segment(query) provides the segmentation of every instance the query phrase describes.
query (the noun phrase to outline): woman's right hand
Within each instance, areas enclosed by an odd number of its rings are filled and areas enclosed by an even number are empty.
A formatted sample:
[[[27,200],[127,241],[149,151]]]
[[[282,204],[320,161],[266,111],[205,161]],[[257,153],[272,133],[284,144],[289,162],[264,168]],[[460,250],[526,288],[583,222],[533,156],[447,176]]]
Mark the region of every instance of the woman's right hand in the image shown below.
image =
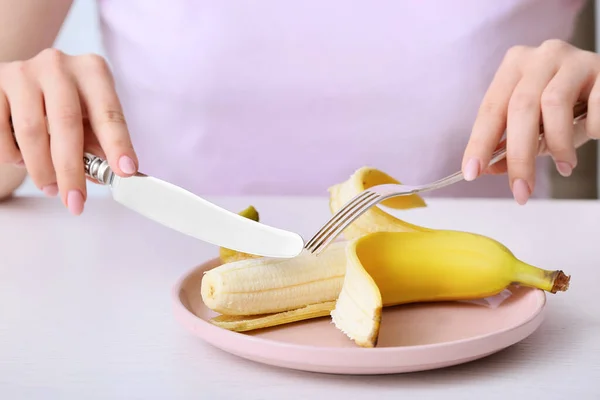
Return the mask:
[[[48,196],[60,194],[63,204],[75,215],[81,214],[87,195],[83,159],[84,150],[105,158],[114,172],[123,177],[136,174],[138,163],[115,87],[113,77],[105,60],[97,55],[69,56],[55,49],[45,49],[30,60],[0,63],[0,163],[11,163],[25,167],[35,185]],[[11,128],[11,118],[14,129],[14,137]]]

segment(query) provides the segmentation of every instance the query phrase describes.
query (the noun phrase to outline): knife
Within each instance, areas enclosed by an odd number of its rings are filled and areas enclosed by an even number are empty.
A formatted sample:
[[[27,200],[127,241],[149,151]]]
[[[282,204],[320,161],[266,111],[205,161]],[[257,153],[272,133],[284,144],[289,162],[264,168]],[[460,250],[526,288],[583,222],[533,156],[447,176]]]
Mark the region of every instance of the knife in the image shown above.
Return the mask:
[[[123,178],[113,173],[107,161],[90,153],[84,153],[83,161],[86,175],[99,184],[109,186],[114,200],[131,210],[174,230],[211,244],[254,255],[277,258],[293,258],[302,252],[304,245],[304,239],[298,234],[266,225],[244,217],[220,207],[182,188],[167,182],[138,172],[134,176]],[[18,149],[11,116],[9,120],[14,141]]]
[[[98,183],[109,187],[114,200],[124,206],[152,220],[170,228],[205,242],[246,253],[260,256],[282,258],[293,258],[303,250],[304,239],[298,234],[266,225],[244,217],[220,207],[180,187],[162,180],[140,173],[130,177],[121,178],[112,171],[106,160],[89,153],[84,153],[85,174]]]

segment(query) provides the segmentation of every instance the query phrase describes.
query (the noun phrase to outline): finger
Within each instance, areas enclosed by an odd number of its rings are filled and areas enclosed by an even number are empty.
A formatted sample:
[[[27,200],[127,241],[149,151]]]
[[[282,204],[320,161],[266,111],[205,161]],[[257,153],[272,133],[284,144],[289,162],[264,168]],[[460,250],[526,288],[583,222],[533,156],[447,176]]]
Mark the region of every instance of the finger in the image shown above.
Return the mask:
[[[57,182],[63,203],[73,215],[80,215],[83,211],[86,195],[86,184],[83,160],[83,151],[84,145],[82,115],[77,88],[73,79],[65,70],[64,65],[65,61],[64,56],[58,56],[52,64],[48,63],[40,78],[40,83],[43,91],[50,136],[50,144],[53,162],[56,173]]]
[[[506,174],[507,170],[507,164],[506,159],[503,159],[492,165],[488,166],[486,170],[484,170],[484,174],[493,175],[497,175]]]
[[[483,174],[495,175],[504,174],[507,172],[507,168],[506,159],[504,158],[492,164],[490,163],[487,168],[483,169]],[[506,139],[504,134],[501,140],[498,144],[495,149],[493,154],[499,151],[506,151]]]
[[[544,90],[559,68],[549,60],[540,57],[528,70],[524,71],[523,77],[517,85],[509,102],[507,121],[507,161],[509,180],[515,200],[520,204],[525,204],[533,192],[535,185],[535,160],[538,153],[541,111],[540,99]]]
[[[586,118],[585,123],[585,130],[588,137],[594,139],[600,139],[600,74],[596,75],[594,84],[589,95],[588,102],[588,109]]]
[[[122,176],[129,176],[137,172],[138,164],[137,157],[133,148],[121,105],[115,90],[112,76],[104,60],[98,56],[88,56],[84,62],[79,62],[76,67],[77,72],[76,77],[80,95],[85,105],[92,128],[102,148],[106,154],[108,163],[116,174]]]
[[[574,144],[573,108],[578,99],[583,87],[588,85],[594,75],[583,63],[570,62],[563,65],[548,84],[541,97],[541,108],[547,152],[553,157],[558,172],[563,176],[570,176],[577,163],[577,156]]]
[[[15,67],[17,71],[11,81],[6,86],[6,93],[10,108],[16,141],[19,147],[25,165],[34,184],[48,196],[56,196],[58,192],[55,173],[50,152],[49,139],[44,112],[43,95],[41,89],[38,84],[27,76],[27,72],[22,65],[16,63]]]
[[[0,164],[17,164],[23,160],[20,152],[16,145],[10,121],[10,109],[5,94],[0,91]]]
[[[90,124],[89,119],[83,119],[84,143],[84,148],[86,152],[93,154],[104,159],[108,158],[107,157],[99,143],[97,138]]]
[[[473,126],[471,135],[465,150],[462,163],[462,171],[466,181],[470,181],[475,179],[483,170],[487,169],[492,153],[500,140],[506,128],[507,109],[511,95],[521,76],[519,66],[523,59],[532,50],[524,47],[515,47],[508,52],[492,81],[483,99]]]
[[[590,141],[590,137],[587,134],[587,133],[584,120],[582,121],[578,121],[578,123],[574,124],[574,144],[576,149],[577,149],[583,145]]]
[[[493,164],[491,164],[484,170],[484,174],[494,175],[507,174],[507,163],[506,158],[500,160]],[[546,147],[545,141],[546,140],[542,139],[539,144],[538,149],[539,147],[538,156],[543,155],[545,151]],[[503,149],[506,147],[506,140],[504,140],[499,143],[496,150]]]

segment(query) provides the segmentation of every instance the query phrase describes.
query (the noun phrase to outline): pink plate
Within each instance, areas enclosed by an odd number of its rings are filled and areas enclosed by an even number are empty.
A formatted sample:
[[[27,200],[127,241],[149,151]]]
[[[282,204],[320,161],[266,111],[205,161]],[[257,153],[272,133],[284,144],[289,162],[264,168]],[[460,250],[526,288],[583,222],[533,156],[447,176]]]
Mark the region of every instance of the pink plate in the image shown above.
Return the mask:
[[[544,291],[526,288],[514,288],[512,296],[495,309],[477,305],[454,302],[406,305],[384,309],[378,347],[370,349],[358,347],[331,323],[331,319],[327,317],[246,333],[238,333],[219,328],[207,321],[217,315],[205,306],[200,296],[200,285],[203,272],[217,266],[219,260],[212,260],[190,271],[179,280],[173,290],[174,309],[176,318],[191,332],[212,345],[240,357],[275,366],[314,372],[345,374],[382,374],[411,372],[445,367],[475,360],[499,351],[520,341],[534,332],[542,322],[546,298]]]

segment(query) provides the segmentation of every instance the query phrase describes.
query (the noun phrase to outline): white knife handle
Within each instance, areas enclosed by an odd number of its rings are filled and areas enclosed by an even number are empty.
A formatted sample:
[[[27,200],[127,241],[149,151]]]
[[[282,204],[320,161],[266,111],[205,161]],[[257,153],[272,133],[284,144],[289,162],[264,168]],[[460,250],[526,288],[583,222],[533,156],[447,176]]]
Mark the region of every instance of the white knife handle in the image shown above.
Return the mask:
[[[83,156],[84,164],[85,174],[92,179],[103,185],[110,185],[114,178],[114,174],[111,169],[107,161],[99,157],[89,153],[84,153],[84,158]]]

